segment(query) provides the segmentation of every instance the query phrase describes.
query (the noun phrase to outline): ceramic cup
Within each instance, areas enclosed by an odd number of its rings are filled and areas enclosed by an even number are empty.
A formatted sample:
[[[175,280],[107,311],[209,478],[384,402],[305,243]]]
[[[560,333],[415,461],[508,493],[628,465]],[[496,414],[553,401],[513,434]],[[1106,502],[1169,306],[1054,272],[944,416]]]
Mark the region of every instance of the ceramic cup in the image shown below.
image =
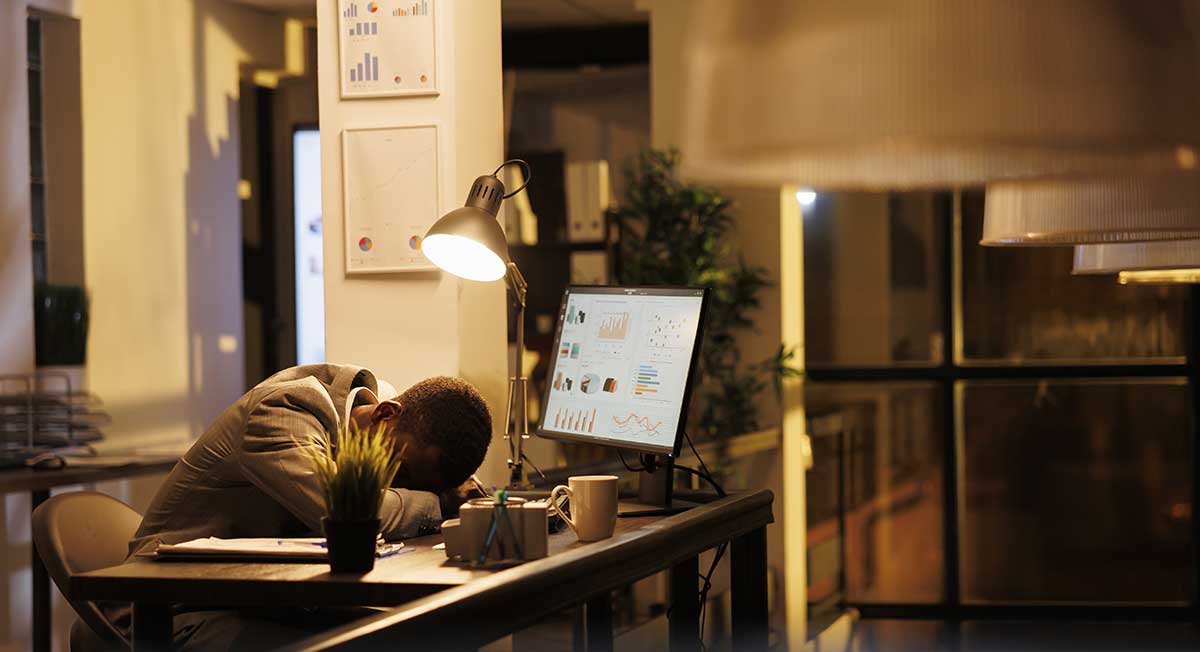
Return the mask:
[[[559,485],[552,490],[550,498],[551,510],[560,515],[575,532],[579,540],[587,542],[605,539],[613,535],[617,517],[618,505],[617,475],[594,475],[592,476],[575,476],[568,478],[568,486]],[[567,516],[556,509],[557,502],[563,493],[569,498],[571,515]]]

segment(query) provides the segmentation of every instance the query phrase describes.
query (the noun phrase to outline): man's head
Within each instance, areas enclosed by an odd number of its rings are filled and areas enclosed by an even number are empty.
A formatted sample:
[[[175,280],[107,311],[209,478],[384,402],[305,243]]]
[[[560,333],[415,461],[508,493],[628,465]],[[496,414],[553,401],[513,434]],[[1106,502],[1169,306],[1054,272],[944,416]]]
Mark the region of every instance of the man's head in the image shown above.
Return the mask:
[[[482,463],[491,439],[492,421],[489,409],[477,390],[467,382],[453,378],[441,376],[420,381],[393,399],[380,402],[371,412],[371,422],[389,424],[398,447],[405,447],[404,462],[393,484],[401,487],[438,492],[461,485]]]

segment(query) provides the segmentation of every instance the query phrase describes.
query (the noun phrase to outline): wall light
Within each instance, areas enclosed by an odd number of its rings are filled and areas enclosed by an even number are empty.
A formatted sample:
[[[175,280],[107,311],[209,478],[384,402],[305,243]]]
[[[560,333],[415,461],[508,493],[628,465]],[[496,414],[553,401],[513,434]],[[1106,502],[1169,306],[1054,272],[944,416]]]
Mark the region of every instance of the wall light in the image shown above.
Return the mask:
[[[814,204],[818,196],[816,192],[810,189],[802,189],[795,192],[796,199],[799,204],[806,207]]]

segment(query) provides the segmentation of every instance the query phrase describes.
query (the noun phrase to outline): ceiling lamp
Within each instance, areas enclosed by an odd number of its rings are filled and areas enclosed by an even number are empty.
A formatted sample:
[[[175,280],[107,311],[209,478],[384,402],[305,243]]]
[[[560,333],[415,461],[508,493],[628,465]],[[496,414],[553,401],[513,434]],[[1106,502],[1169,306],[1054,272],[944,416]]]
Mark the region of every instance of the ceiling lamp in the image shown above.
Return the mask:
[[[985,211],[981,244],[996,246],[1075,245],[1187,239],[1200,237],[1200,176],[1189,174],[1172,174],[1160,176],[1129,176],[1116,178],[1056,180],[1050,179],[1014,182],[997,182],[988,184],[985,197]]]
[[[1174,241],[1086,245],[1076,247],[1073,274],[1116,274],[1126,272],[1137,272],[1190,269],[1200,269],[1200,239]]]
[[[973,0],[762,0],[751,4],[726,0],[691,0],[685,4],[681,145],[683,173],[699,180],[754,185],[802,184],[816,188],[907,188],[975,185],[1000,179],[1082,174],[1092,176],[1195,168],[1200,147],[1200,103],[1195,40],[1189,28],[1190,9],[1177,0]]]
[[[1119,283],[1123,285],[1132,284],[1191,284],[1200,283],[1200,269],[1176,269],[1170,270],[1124,271],[1119,273],[1118,277]]]

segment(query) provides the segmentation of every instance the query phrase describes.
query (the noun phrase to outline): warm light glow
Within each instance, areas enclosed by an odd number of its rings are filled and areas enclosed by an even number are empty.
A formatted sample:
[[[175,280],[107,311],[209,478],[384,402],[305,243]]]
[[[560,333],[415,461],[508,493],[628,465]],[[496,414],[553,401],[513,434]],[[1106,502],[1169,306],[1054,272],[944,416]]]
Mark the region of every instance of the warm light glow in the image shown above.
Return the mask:
[[[1124,271],[1119,273],[1119,283],[1123,285],[1128,284],[1161,284],[1184,283],[1200,283],[1200,269],[1166,269],[1162,270]]]
[[[810,189],[801,189],[796,192],[795,196],[798,203],[802,206],[811,206],[817,200],[817,193]]]
[[[506,264],[498,255],[479,242],[462,236],[443,234],[433,234],[425,237],[420,247],[428,259],[440,268],[461,278],[478,281],[495,281],[505,276]]]

